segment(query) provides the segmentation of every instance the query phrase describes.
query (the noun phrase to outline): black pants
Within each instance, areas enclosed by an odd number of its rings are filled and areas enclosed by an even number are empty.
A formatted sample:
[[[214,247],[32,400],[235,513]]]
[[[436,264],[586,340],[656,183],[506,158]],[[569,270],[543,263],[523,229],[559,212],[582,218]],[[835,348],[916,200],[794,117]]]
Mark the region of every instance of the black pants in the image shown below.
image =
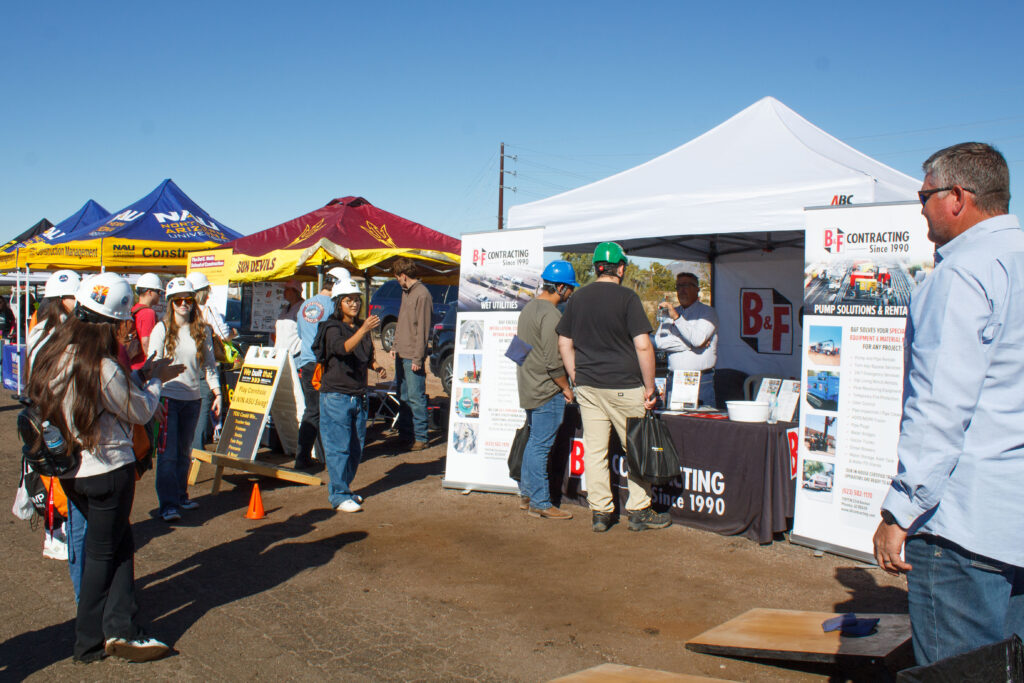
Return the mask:
[[[134,545],[130,524],[135,485],[135,469],[132,463],[115,470],[94,476],[74,479],[72,485],[66,487],[67,495],[88,521],[85,542],[85,557],[76,622],[76,639],[73,651],[75,659],[90,659],[100,656],[104,649],[105,638],[137,639],[143,634],[136,622],[138,608],[135,600],[133,555]]]
[[[308,461],[312,450],[315,446],[317,460],[321,463],[325,462],[323,447],[319,434],[320,409],[319,404],[319,392],[313,388],[312,379],[317,363],[308,363],[299,369],[300,382],[305,402],[305,409],[301,421],[299,430],[296,460],[300,462]]]

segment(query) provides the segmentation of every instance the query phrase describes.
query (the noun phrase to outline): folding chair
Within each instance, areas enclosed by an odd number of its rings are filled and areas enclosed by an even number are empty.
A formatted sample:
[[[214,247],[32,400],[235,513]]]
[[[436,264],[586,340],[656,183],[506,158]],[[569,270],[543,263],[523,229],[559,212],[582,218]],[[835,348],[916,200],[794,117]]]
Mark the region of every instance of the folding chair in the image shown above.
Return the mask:
[[[395,428],[398,420],[400,403],[397,392],[397,388],[394,379],[390,382],[376,385],[367,389],[368,400],[376,402],[376,407],[371,402],[369,421],[374,424],[380,421],[389,422],[389,428]]]

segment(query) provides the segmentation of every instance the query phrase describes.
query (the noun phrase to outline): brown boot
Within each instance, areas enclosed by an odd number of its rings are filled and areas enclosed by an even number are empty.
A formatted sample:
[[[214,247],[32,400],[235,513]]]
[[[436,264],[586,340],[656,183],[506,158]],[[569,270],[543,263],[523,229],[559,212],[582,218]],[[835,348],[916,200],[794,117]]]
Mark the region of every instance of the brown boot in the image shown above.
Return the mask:
[[[564,511],[556,507],[551,507],[544,509],[538,509],[530,507],[527,513],[531,516],[544,519],[565,520],[573,519],[573,516],[570,512]]]
[[[527,496],[519,496],[519,509],[526,512],[529,508],[530,498]]]
[[[407,450],[412,452],[419,451],[426,449],[428,446],[427,442],[421,441],[415,441],[410,445]]]

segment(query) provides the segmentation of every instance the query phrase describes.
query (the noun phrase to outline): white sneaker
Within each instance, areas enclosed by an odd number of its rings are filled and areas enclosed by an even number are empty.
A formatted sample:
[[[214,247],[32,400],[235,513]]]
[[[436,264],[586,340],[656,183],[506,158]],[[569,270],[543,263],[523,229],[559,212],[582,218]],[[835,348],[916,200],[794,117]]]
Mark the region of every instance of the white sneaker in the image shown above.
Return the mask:
[[[186,510],[193,510],[199,508],[199,503],[191,499],[189,499],[179,503],[179,508]]]
[[[359,502],[353,499],[347,499],[334,508],[338,511],[353,513],[361,512],[363,509]]]
[[[153,638],[144,638],[130,641],[122,638],[110,638],[105,641],[105,651],[108,655],[115,656],[134,662],[143,662],[158,659],[166,655],[171,650],[168,646],[160,641]]]
[[[356,494],[353,494],[353,498],[357,503],[361,504],[364,502],[364,498],[360,495]]]

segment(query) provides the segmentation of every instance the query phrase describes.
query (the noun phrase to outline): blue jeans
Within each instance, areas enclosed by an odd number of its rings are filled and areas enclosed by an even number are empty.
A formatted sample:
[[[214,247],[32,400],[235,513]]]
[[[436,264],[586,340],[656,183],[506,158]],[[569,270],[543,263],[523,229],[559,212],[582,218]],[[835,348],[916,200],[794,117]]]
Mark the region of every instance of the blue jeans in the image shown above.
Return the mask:
[[[201,400],[182,400],[166,398],[167,410],[166,441],[164,450],[158,454],[156,466],[156,487],[161,513],[171,508],[178,509],[179,505],[188,499],[187,488],[187,478],[191,460],[191,446],[199,416]]]
[[[396,357],[395,376],[400,403],[399,414],[397,426],[400,438],[409,441],[416,441],[427,442],[428,438],[427,404],[425,384],[426,380],[425,368],[421,366],[419,370],[415,372],[411,368],[412,360]]]
[[[330,506],[336,507],[343,502],[354,497],[350,487],[360,462],[365,441],[367,416],[367,400],[365,396],[351,395],[333,392],[320,393],[320,432],[325,452],[326,464],[330,480],[328,490]]]
[[[67,506],[68,510],[67,530],[68,556],[68,563],[70,576],[73,586],[75,597],[77,603],[79,599],[81,582],[84,569],[85,555],[85,539],[87,531],[87,521],[83,514],[69,498]]]
[[[203,377],[200,382],[200,405],[196,427],[191,442],[191,449],[205,450],[206,443],[206,433],[210,418],[212,403],[213,393]]]
[[[1024,569],[974,554],[951,542],[934,536],[921,535],[908,538],[905,547],[905,559],[914,568],[907,573],[909,612],[911,623],[914,653],[919,665],[927,664],[1008,638],[1014,633],[1024,636]]]
[[[551,508],[548,468],[549,453],[563,419],[566,400],[560,391],[547,402],[538,408],[526,410],[526,419],[530,429],[529,438],[524,451],[521,472],[520,494],[530,498],[530,507],[541,510]]]
[[[700,381],[698,399],[701,406],[705,406],[716,407],[716,396],[714,388],[714,371],[705,371],[702,375]]]

